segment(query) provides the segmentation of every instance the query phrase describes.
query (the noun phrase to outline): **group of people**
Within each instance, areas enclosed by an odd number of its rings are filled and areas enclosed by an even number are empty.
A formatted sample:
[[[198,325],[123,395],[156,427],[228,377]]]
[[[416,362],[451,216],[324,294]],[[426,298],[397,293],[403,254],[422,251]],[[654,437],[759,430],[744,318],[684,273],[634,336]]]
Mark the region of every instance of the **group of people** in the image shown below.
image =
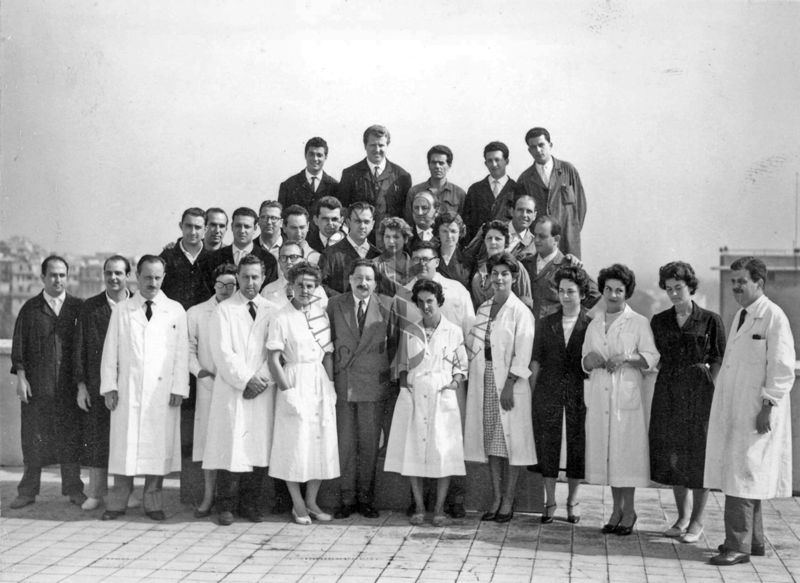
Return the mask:
[[[619,263],[601,270],[595,284],[580,261],[580,236],[587,200],[576,168],[552,157],[550,133],[535,127],[524,138],[535,163],[514,182],[506,174],[508,146],[492,141],[483,150],[489,175],[465,191],[446,179],[454,157],[449,147],[436,145],[426,153],[431,178],[414,186],[408,173],[385,158],[391,135],[383,126],[370,126],[363,135],[366,159],[346,169],[338,182],[323,171],[329,148],[322,138],[312,138],[305,146],[306,168],[280,185],[277,200],[265,200],[257,211],[242,206],[231,214],[232,245],[222,246],[230,222],[223,208],[187,208],[180,220],[181,237],[156,254],[141,256],[136,267],[136,294],[126,288],[132,265],[122,255],[109,256],[104,265],[105,291],[83,302],[66,293],[67,261],[55,255],[42,262],[43,293],[25,303],[16,322],[12,355],[22,407],[22,441],[25,470],[12,509],[35,502],[42,465],[61,463],[63,493],[87,510],[105,503],[104,520],[118,519],[130,506],[134,475],[145,476],[142,505],[149,518],[163,520],[162,477],[181,468],[180,405],[192,393],[195,397],[192,456],[203,467],[204,493],[194,515],[207,518],[215,506],[220,525],[232,524],[235,513],[258,523],[268,513],[267,479],[301,525],[351,516],[376,517],[375,482],[382,447],[385,470],[410,477],[410,523],[423,524],[431,505],[434,526],[465,515],[466,461],[488,463],[493,493],[482,520],[511,521],[519,474],[526,469],[542,474],[546,498],[541,523],[554,521],[556,480],[563,467],[568,481],[567,521],[579,522],[579,483],[609,484],[614,507],[602,533],[630,535],[636,522],[635,489],[655,481],[673,487],[678,517],[665,534],[693,543],[700,539],[709,487],[726,493],[726,539],[711,562],[732,565],[764,552],[760,500],[792,494],[789,393],[794,380],[794,343],[785,314],[764,295],[767,269],[758,258],[744,258],[731,265],[733,294],[742,307],[727,339],[721,319],[692,301],[698,282],[691,265],[677,260],[661,267],[658,281],[674,306],[648,320],[627,305],[637,283],[633,271]],[[316,503],[322,480],[339,479],[340,504],[329,514]],[[652,407],[648,407],[647,381],[656,376]],[[90,468],[88,490],[80,479],[80,464]],[[432,494],[425,489],[425,478],[436,479]]]

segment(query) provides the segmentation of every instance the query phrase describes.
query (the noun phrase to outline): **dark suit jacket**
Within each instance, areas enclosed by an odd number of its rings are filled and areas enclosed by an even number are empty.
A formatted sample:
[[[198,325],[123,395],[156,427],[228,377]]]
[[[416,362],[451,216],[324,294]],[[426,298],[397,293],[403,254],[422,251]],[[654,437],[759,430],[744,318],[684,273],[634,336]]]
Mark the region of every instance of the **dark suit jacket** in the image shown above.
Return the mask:
[[[320,253],[324,252],[325,246],[320,237],[320,232],[318,228],[314,224],[313,228],[309,228],[309,231],[306,237],[306,241],[312,249]],[[343,237],[347,235],[342,231],[340,231]]]
[[[536,263],[537,255],[530,255],[523,257],[520,261],[529,274],[533,299],[533,315],[538,320],[559,310],[560,306],[555,279],[556,272],[562,267],[568,265],[562,252],[558,251],[554,259],[544,267],[542,271],[538,272]],[[591,309],[599,300],[601,296],[596,283],[590,279],[589,291],[582,303],[584,308]]]
[[[210,286],[204,265],[211,253],[204,248],[200,251],[194,264],[189,261],[180,247],[180,238],[177,243],[172,247],[163,250],[160,255],[166,262],[165,274],[161,289],[167,297],[180,303],[185,310],[210,298],[213,293],[213,281]]]
[[[324,171],[316,192],[312,192],[310,186],[306,180],[305,169],[299,173],[290,177],[279,185],[278,201],[282,204],[284,209],[291,205],[297,204],[305,208],[312,217],[316,211],[316,202],[321,198],[325,196],[336,196],[338,182]]]
[[[583,343],[588,325],[591,321],[586,309],[582,308],[568,342],[564,343],[564,334],[562,320],[562,312],[560,308],[537,322],[532,358],[541,365],[534,393],[540,392],[538,402],[549,407],[563,404],[565,398],[569,394],[583,398],[583,382],[586,377],[581,365]]]
[[[366,311],[363,333],[359,332],[356,315],[356,305],[353,294],[349,292],[330,298],[327,309],[335,349],[334,368],[334,381],[337,397],[350,402],[357,401],[378,401],[386,399],[390,393],[390,374],[389,359],[391,299],[377,294],[372,295]]]
[[[325,291],[330,297],[349,291],[349,276],[352,263],[361,257],[346,238],[326,248],[321,255],[319,265],[322,272],[322,280]],[[370,243],[370,249],[365,259],[373,259],[380,255],[380,250]]]
[[[387,160],[383,173],[379,177],[375,185],[367,162],[365,159],[343,170],[342,176],[337,190],[339,198],[346,209],[353,202],[364,201],[376,206],[375,224],[379,225],[382,219],[390,216],[403,217],[406,197],[412,183],[410,174],[398,165]],[[372,242],[378,228],[374,228],[371,237]]]
[[[212,290],[214,285],[213,274],[214,269],[219,265],[226,263],[234,264],[232,245],[228,245],[210,254],[204,264],[207,280]],[[265,270],[265,278],[261,288],[278,279],[278,270],[277,261],[273,255],[254,242],[252,254],[258,257],[264,262]]]
[[[509,178],[496,200],[492,192],[488,176],[482,180],[471,185],[468,189],[464,206],[463,217],[467,230],[467,242],[474,238],[482,224],[490,220],[496,220],[511,221],[513,205],[513,198],[517,183]]]

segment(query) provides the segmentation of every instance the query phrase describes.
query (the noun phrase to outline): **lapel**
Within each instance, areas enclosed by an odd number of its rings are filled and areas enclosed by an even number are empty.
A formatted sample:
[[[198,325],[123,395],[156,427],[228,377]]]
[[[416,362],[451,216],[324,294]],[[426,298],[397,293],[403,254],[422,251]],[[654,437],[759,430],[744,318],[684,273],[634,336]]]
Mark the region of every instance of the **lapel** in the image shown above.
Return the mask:
[[[576,340],[580,332],[586,329],[588,325],[587,314],[587,310],[582,307],[574,327],[568,343],[566,343],[565,348],[568,351],[573,348],[577,350],[579,354],[581,350],[581,345],[575,346]],[[563,325],[559,318],[561,339],[563,344]]]
[[[550,177],[548,188],[548,201],[556,193],[561,183],[561,175],[563,171],[562,165],[560,161],[553,157],[553,168]]]
[[[558,318],[552,318],[555,320],[552,324],[552,331],[557,338],[559,349],[562,352],[566,351],[567,346],[564,341],[564,335],[563,324],[562,319],[563,313],[560,309],[556,314],[558,314]],[[574,335],[574,331],[570,337],[570,341]]]
[[[537,280],[550,274],[560,267],[563,260],[563,254],[558,250],[553,260],[548,263],[540,273],[538,270],[538,264],[537,259],[538,255],[534,256],[533,262],[534,266],[534,275],[533,279]]]
[[[343,318],[350,329],[351,332],[356,339],[360,338],[360,334],[355,317],[355,302],[351,291],[347,291],[344,301],[339,304],[340,309],[343,311]]]
[[[766,302],[761,302],[756,306],[751,304],[747,311],[748,313],[746,318],[741,327],[737,331],[735,329],[738,324],[738,321],[743,308],[740,308],[735,314],[733,326],[734,326],[734,337],[737,337],[743,334],[752,334],[751,330],[755,324],[756,320],[761,319],[766,308]]]
[[[39,293],[40,305],[40,310],[47,316],[55,320],[59,318],[58,317],[53,310],[50,305],[46,300],[44,291]],[[63,311],[66,300],[62,306],[62,311]]]
[[[126,301],[125,306],[130,313],[131,320],[137,322],[143,326],[147,325],[148,321],[145,316],[144,301],[140,296],[138,297],[143,300],[141,302],[136,299],[132,298]]]

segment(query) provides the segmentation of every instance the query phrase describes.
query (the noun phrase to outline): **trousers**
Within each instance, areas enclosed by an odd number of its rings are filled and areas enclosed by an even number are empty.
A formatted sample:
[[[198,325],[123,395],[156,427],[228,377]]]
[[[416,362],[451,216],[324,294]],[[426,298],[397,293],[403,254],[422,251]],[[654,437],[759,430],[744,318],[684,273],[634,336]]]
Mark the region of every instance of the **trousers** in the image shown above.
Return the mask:
[[[761,500],[740,498],[726,495],[725,501],[724,520],[726,536],[725,547],[730,550],[738,552],[750,554],[752,547],[764,547],[765,543],[764,539]]]

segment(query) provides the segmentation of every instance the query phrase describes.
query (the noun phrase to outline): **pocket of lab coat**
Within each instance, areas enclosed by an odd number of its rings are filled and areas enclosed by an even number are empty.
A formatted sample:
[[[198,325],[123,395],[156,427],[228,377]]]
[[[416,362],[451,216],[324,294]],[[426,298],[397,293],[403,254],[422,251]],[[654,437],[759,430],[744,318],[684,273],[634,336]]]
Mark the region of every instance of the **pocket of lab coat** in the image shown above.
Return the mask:
[[[568,184],[566,184],[561,186],[561,190],[562,204],[567,205],[572,205],[576,203],[576,198],[573,186]]]
[[[634,410],[641,409],[642,405],[641,383],[628,379],[622,378],[618,381],[617,402],[617,407],[621,410]]]

